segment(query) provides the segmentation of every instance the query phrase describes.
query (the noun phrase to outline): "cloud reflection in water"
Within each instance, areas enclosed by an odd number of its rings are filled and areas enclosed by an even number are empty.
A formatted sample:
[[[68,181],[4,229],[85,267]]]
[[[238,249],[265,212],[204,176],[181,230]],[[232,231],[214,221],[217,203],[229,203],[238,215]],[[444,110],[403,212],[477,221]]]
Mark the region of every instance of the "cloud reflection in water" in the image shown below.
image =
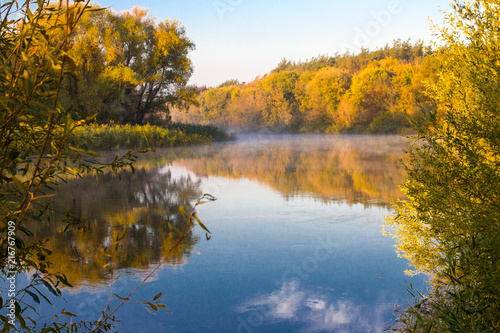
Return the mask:
[[[355,306],[353,301],[346,299],[333,299],[331,292],[325,293],[312,291],[302,287],[298,281],[282,283],[279,289],[268,294],[255,296],[236,309],[242,319],[246,320],[243,332],[259,332],[259,327],[287,321],[302,328],[303,332],[320,332],[324,331],[347,332],[359,331],[368,332],[384,332],[379,328],[384,326],[380,309],[369,311],[361,306]]]

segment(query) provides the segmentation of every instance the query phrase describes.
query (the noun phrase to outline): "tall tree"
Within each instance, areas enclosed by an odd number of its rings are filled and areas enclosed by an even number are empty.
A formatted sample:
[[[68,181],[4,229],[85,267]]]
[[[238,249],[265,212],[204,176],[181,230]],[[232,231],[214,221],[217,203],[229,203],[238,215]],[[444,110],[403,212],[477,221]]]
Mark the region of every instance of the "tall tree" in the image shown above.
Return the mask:
[[[195,101],[196,89],[187,84],[193,70],[188,54],[194,48],[194,44],[186,35],[184,27],[177,21],[168,19],[156,25],[155,18],[148,15],[148,10],[138,7],[120,14],[106,10],[99,13],[88,13],[82,22],[78,33],[73,40],[71,54],[78,72],[76,76],[68,81],[67,89],[68,95],[67,101],[76,108],[85,110],[88,114],[96,110],[99,121],[114,120],[120,122],[142,124],[148,116],[159,115],[168,119],[169,107],[186,107]]]

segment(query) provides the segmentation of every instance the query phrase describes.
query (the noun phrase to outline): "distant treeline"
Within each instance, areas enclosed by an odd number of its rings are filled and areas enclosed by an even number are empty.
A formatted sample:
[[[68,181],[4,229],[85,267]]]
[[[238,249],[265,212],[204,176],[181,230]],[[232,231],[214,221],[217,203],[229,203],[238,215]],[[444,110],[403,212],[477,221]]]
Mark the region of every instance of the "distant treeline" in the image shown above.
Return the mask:
[[[440,64],[433,55],[433,50],[419,42],[395,40],[392,46],[387,45],[374,51],[363,50],[358,54],[348,53],[331,57],[323,55],[304,62],[294,62],[284,59],[271,72],[248,83],[240,83],[236,80],[227,81],[215,88],[201,87],[197,106],[192,106],[188,112],[172,111],[173,120],[192,123],[206,123],[245,130],[269,129],[279,131],[306,132],[359,132],[386,133],[400,131],[409,125],[407,116],[417,119],[422,110],[432,107],[433,101],[425,95],[426,82],[433,83],[436,79]]]

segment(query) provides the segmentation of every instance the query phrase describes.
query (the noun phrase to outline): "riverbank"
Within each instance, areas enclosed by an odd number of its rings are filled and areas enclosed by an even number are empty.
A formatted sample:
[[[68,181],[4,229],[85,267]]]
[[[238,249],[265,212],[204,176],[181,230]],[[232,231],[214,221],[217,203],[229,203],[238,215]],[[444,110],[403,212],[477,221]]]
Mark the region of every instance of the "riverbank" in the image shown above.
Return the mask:
[[[77,127],[70,138],[70,144],[83,149],[95,151],[104,151],[134,148],[147,148],[145,147],[158,148],[184,146],[210,143],[218,141],[227,141],[232,139],[230,135],[214,126],[208,125],[173,124],[166,127],[162,127],[154,125],[117,125],[113,124],[99,125],[95,125]]]

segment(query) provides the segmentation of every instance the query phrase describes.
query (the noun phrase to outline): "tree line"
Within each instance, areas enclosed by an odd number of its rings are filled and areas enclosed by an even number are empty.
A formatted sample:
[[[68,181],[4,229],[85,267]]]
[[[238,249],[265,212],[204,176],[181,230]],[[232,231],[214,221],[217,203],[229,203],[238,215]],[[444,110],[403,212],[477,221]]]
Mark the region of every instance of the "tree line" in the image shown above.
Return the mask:
[[[435,82],[440,65],[435,56],[435,52],[420,41],[416,42],[396,40],[393,44],[371,51],[364,49],[358,54],[345,53],[333,56],[321,55],[306,61],[294,62],[284,59],[271,72],[248,83],[240,83],[236,80],[230,80],[214,88],[199,87],[198,105],[191,106],[187,114],[176,110],[172,113],[174,119],[185,122],[207,123],[247,130],[252,130],[265,128],[298,132],[394,132],[403,127],[409,127],[408,117],[417,119],[423,110],[433,108],[434,102],[425,95],[426,81]]]

